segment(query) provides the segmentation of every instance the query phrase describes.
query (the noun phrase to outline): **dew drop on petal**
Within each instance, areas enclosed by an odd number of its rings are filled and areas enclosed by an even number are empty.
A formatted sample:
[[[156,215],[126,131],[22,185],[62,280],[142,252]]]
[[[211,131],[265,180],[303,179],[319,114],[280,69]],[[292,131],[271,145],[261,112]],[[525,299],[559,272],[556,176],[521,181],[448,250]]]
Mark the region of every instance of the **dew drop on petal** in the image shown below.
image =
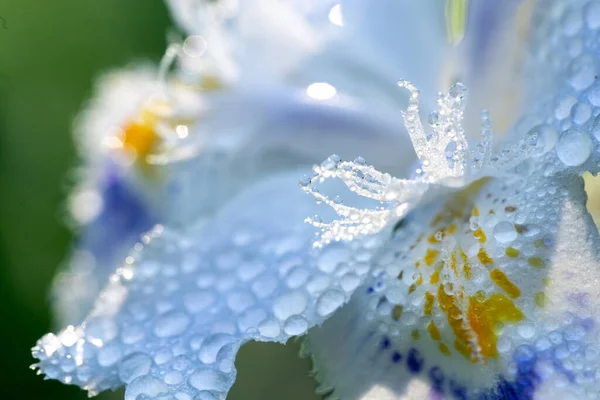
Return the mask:
[[[139,377],[133,381],[127,387],[125,395],[125,400],[136,400],[139,398],[145,398],[145,396],[152,398],[156,397],[161,394],[166,394],[168,390],[167,385],[160,380],[149,375],[145,375]]]
[[[193,387],[199,390],[214,390],[220,392],[225,392],[227,389],[228,380],[226,375],[220,372],[207,368],[197,370],[190,376],[189,380],[189,384]]]
[[[166,314],[158,319],[154,328],[154,332],[157,337],[169,337],[177,335],[181,333],[186,329],[190,322],[190,318],[184,313],[176,311],[174,311]]]
[[[267,338],[273,338],[277,337],[280,333],[280,327],[278,321],[271,319],[263,321],[259,324],[258,328],[260,335],[261,335]]]
[[[152,359],[148,355],[141,353],[133,353],[124,358],[121,362],[119,366],[119,377],[124,383],[129,383],[140,376],[145,375],[149,373],[152,365]]]
[[[298,291],[293,291],[282,295],[277,298],[273,306],[273,311],[276,317],[282,321],[288,318],[293,315],[300,314],[306,309],[307,305],[307,301],[306,297],[302,292]]]
[[[102,367],[106,367],[110,366],[114,364],[121,358],[122,354],[121,347],[116,344],[112,344],[101,348],[98,352],[97,360],[99,365]]]
[[[507,243],[512,241],[517,238],[518,234],[513,224],[507,221],[501,221],[494,227],[493,231],[493,235],[496,240],[501,243]]]
[[[201,349],[199,353],[199,358],[203,363],[208,364],[213,363],[217,360],[217,356],[219,352],[222,348],[228,344],[232,343],[235,339],[231,336],[226,334],[216,334],[207,338],[203,343]]]
[[[598,73],[596,65],[596,62],[592,56],[588,55],[582,55],[571,62],[568,72],[568,81],[575,90],[580,91],[585,89],[592,85],[595,80]]]
[[[308,324],[306,320],[301,316],[291,316],[285,323],[284,330],[287,335],[294,336],[300,335],[306,332],[308,328]]]
[[[317,301],[316,308],[317,313],[321,316],[326,316],[332,313],[344,303],[345,297],[341,291],[337,290],[328,290],[320,296]]]
[[[566,166],[578,166],[583,164],[591,155],[593,148],[593,144],[590,138],[586,133],[576,129],[569,129],[562,134],[556,146],[556,151],[559,158]]]

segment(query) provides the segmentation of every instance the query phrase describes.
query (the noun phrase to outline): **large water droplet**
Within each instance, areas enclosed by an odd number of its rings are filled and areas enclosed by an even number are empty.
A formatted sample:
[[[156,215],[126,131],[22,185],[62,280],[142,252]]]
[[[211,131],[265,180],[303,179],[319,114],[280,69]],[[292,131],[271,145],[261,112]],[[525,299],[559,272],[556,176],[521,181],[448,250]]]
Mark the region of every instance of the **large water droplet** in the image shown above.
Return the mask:
[[[269,338],[273,338],[277,337],[280,333],[280,325],[276,320],[272,319],[268,319],[260,323],[258,327],[259,333],[263,336]]]
[[[98,352],[98,356],[97,358],[98,364],[102,367],[107,367],[112,365],[120,359],[122,355],[122,350],[120,346],[115,343],[101,348]]]
[[[306,332],[308,328],[308,323],[303,317],[299,316],[291,316],[285,323],[284,330],[287,335],[293,336],[300,335]]]
[[[282,295],[277,298],[273,306],[273,311],[276,317],[281,320],[285,320],[293,315],[300,314],[305,310],[307,305],[307,301],[306,297],[302,292],[298,291],[292,291],[294,292],[289,292]]]
[[[189,380],[189,384],[193,387],[199,390],[214,390],[220,392],[224,392],[228,389],[229,381],[227,375],[209,368],[204,368],[196,371],[190,376]]]
[[[226,334],[216,334],[207,338],[203,343],[201,349],[199,353],[199,358],[203,363],[208,364],[213,363],[217,360],[217,356],[220,350],[226,345],[231,343],[236,340],[231,336]]]
[[[321,316],[326,316],[332,313],[344,303],[345,297],[341,291],[337,290],[328,290],[320,296],[317,302],[316,307],[317,313]]]
[[[585,54],[572,61],[568,70],[568,80],[573,88],[579,91],[585,89],[594,83],[598,74],[598,70],[596,65],[596,61],[592,56]]]
[[[584,12],[585,20],[587,25],[590,29],[594,30],[600,27],[600,1],[591,1],[586,7]]]
[[[511,242],[517,238],[518,234],[513,224],[507,221],[501,221],[494,227],[493,232],[493,236],[498,242],[505,243]]]
[[[569,129],[562,134],[556,146],[556,151],[559,158],[566,166],[578,166],[584,163],[591,155],[593,148],[593,144],[591,139],[588,134],[576,129]]]
[[[161,394],[166,394],[168,390],[167,385],[158,379],[148,375],[144,375],[139,377],[132,382],[127,387],[125,395],[125,400],[137,400],[139,395],[141,399],[144,395],[150,398],[154,398]]]
[[[119,378],[125,383],[129,383],[138,377],[148,374],[152,365],[152,359],[147,355],[143,353],[133,353],[124,358],[121,362],[119,366]]]
[[[154,330],[155,335],[159,337],[168,337],[177,335],[181,333],[186,329],[190,322],[190,318],[184,313],[177,311],[173,311],[167,313],[159,318],[156,323]]]

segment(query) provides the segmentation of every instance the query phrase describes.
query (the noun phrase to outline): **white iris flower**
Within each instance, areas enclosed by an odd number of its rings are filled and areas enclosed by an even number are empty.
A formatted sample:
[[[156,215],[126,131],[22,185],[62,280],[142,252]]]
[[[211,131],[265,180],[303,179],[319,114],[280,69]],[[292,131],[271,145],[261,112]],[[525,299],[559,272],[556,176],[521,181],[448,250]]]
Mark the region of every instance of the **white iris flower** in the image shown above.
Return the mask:
[[[304,352],[312,357],[320,392],[339,399],[595,399],[600,394],[600,237],[587,208],[582,174],[598,174],[600,163],[600,53],[596,42],[600,26],[600,2],[587,0],[541,0],[535,2],[472,2],[469,27],[457,51],[445,44],[443,23],[426,24],[423,15],[443,20],[443,9],[437,2],[369,1],[229,1],[171,0],[173,15],[190,36],[182,44],[173,44],[149,93],[140,89],[153,80],[132,72],[132,112],[100,100],[88,120],[122,127],[115,135],[102,128],[87,136],[110,146],[92,156],[71,210],[90,238],[104,238],[83,250],[96,261],[107,238],[129,238],[106,250],[102,273],[66,275],[80,282],[107,283],[84,319],[74,298],[63,298],[65,318],[76,324],[40,339],[33,351],[39,370],[48,377],[81,386],[91,394],[126,385],[126,399],[224,399],[235,379],[235,358],[240,346],[251,340],[283,342],[305,334]],[[140,213],[140,220],[119,231],[109,222],[112,209],[130,216],[129,209]],[[130,203],[101,189],[108,169]],[[145,225],[157,222],[118,266],[115,261]],[[419,162],[408,178],[397,178],[415,158],[405,150],[410,139]],[[76,211],[85,199],[101,199],[96,212]],[[494,136],[491,120],[497,119],[507,133]],[[308,171],[306,166],[332,152],[338,153]],[[355,194],[346,200],[333,194],[345,187]],[[473,110],[490,107],[491,118],[466,108],[467,98]],[[173,74],[166,73],[171,60],[179,62]],[[449,87],[437,99],[432,95],[442,86]],[[360,155],[378,165],[369,166]]]

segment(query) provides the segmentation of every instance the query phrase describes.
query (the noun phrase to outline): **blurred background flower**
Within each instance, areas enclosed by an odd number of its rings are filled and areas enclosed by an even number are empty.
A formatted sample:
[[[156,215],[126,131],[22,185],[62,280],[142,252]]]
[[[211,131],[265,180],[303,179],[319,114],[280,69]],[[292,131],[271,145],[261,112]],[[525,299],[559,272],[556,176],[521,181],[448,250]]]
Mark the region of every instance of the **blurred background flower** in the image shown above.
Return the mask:
[[[43,333],[53,330],[49,296],[53,276],[70,251],[72,238],[66,222],[67,193],[74,183],[72,174],[77,162],[72,137],[72,121],[91,94],[95,79],[107,70],[146,60],[157,62],[166,49],[165,34],[172,24],[163,0],[106,0],[102,2],[85,2],[70,0],[55,2],[27,3],[3,0],[0,4],[0,141],[0,315],[3,324],[0,339],[4,344],[0,364],[3,398],[44,399],[87,399],[85,391],[53,381],[45,381],[27,368],[34,362],[28,349]],[[309,361],[297,358],[298,345],[291,342],[288,346],[254,344],[243,349],[237,363],[242,372],[229,397],[233,399],[315,399],[313,381],[308,377]],[[103,393],[98,399],[123,398],[123,394]]]

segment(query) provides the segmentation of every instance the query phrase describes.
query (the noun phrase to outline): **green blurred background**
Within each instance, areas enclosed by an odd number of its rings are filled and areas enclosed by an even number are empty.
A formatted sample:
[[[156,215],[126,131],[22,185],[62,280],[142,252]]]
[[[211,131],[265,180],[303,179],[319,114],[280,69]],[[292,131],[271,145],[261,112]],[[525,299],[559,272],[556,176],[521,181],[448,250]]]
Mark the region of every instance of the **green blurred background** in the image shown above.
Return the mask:
[[[66,386],[54,381],[45,381],[28,368],[34,361],[30,355],[30,348],[38,338],[51,329],[51,317],[48,299],[49,288],[56,269],[66,255],[71,239],[61,213],[68,188],[68,173],[76,165],[71,127],[72,120],[91,93],[95,77],[103,71],[140,60],[159,60],[165,47],[165,34],[171,23],[166,9],[161,0],[61,0],[47,1],[0,0],[0,325],[0,376],[3,399],[85,399],[86,393],[74,387]],[[314,399],[315,383],[308,377],[309,361],[297,358],[298,343],[291,343],[286,346],[258,344],[244,346],[237,360],[238,379],[228,399]],[[122,392],[115,394],[101,394],[98,399],[123,398]]]

